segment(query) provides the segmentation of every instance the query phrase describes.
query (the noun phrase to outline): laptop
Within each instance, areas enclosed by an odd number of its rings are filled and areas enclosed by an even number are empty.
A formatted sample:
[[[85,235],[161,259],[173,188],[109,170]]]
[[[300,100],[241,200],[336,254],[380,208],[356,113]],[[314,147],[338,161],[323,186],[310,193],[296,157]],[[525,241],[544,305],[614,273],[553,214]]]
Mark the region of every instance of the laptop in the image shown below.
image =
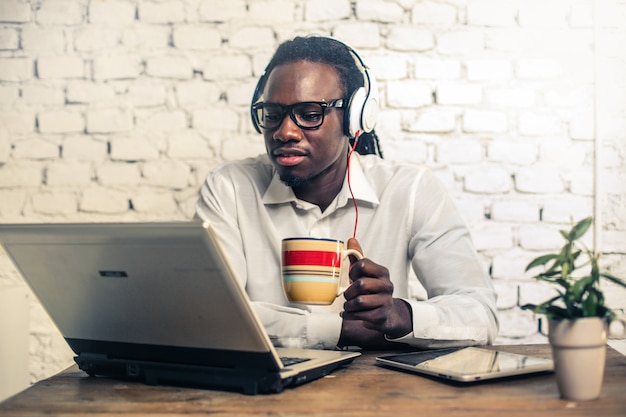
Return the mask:
[[[0,242],[52,319],[76,356],[75,361],[86,374],[139,380],[148,384],[185,385],[240,391],[249,394],[281,392],[284,388],[298,385],[324,376],[360,356],[358,352],[275,348],[254,311],[244,289],[234,274],[210,224],[193,222],[49,224],[24,224],[0,225]]]
[[[544,358],[507,352],[497,348],[469,347],[450,348],[385,355],[376,358],[376,363],[382,366],[428,376],[453,382],[468,383],[521,376],[540,373],[548,373],[554,370],[553,360]]]

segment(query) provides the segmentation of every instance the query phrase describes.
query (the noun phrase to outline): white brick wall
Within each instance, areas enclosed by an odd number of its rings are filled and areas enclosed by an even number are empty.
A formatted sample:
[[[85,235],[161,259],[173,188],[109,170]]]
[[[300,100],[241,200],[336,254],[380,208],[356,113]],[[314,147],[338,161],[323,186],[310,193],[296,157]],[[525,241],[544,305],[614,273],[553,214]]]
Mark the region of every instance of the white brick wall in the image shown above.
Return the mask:
[[[297,34],[316,33],[337,36],[357,49],[379,82],[382,106],[377,129],[386,158],[429,165],[449,187],[471,229],[478,250],[498,289],[501,326],[499,343],[541,341],[533,315],[518,309],[521,303],[544,300],[551,292],[523,270],[536,255],[560,246],[558,230],[591,213],[599,216],[598,242],[613,273],[626,277],[626,83],[626,52],[624,48],[626,4],[620,0],[561,0],[557,1],[479,0],[456,1],[376,0],[0,0],[0,222],[115,221],[191,218],[199,185],[211,166],[264,152],[263,142],[250,125],[248,104],[257,79],[278,43]],[[31,381],[42,379],[71,363],[71,354],[40,306],[31,295]],[[4,254],[0,252],[0,285],[25,285]],[[619,308],[626,308],[626,292],[612,289],[609,301]]]

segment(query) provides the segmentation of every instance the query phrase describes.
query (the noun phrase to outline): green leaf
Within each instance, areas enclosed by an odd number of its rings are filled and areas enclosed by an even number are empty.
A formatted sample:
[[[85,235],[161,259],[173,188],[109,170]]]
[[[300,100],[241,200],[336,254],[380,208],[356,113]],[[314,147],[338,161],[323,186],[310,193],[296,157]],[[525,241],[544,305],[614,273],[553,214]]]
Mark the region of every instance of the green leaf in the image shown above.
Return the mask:
[[[529,263],[526,268],[526,271],[535,267],[539,266],[544,265],[550,261],[558,258],[558,256],[553,254],[549,254],[547,255],[541,256],[536,258]]]
[[[572,241],[577,240],[583,236],[587,231],[593,222],[593,217],[588,217],[578,222],[574,227],[573,227],[569,233],[568,240]]]
[[[612,275],[608,273],[604,272],[604,273],[599,274],[603,277],[612,282],[625,288],[626,288],[626,281],[623,280]]]

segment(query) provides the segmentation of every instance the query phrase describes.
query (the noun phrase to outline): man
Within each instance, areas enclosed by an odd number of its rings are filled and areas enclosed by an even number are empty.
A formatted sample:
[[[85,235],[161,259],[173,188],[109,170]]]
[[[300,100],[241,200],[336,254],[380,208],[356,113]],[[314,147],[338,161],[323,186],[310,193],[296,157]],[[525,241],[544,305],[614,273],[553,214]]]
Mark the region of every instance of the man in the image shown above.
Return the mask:
[[[351,142],[358,148],[360,133],[373,129],[372,117],[376,94],[373,80],[355,52],[339,41],[323,37],[299,37],[280,45],[257,86],[251,108],[254,125],[264,136],[267,155],[224,164],[211,172],[203,185],[197,207],[197,216],[215,227],[233,266],[268,333],[277,345],[322,348],[357,346],[367,349],[405,348],[409,345],[426,348],[493,343],[498,328],[493,285],[480,264],[466,227],[443,187],[433,174],[423,167],[395,164],[375,155],[352,154]],[[332,237],[348,241],[348,246],[359,249],[366,257],[353,263],[349,274],[352,284],[331,307],[310,306],[290,304],[283,293],[280,275],[280,243],[283,238],[296,236]],[[429,300],[409,300],[409,278],[411,267],[427,291]],[[369,142],[364,145],[370,148],[377,143]]]

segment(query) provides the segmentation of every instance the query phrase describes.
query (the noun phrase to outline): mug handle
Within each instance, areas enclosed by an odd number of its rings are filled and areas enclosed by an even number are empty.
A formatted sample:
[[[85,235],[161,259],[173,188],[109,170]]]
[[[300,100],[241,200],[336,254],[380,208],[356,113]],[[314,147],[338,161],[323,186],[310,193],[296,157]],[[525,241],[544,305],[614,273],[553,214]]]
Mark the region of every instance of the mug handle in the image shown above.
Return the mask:
[[[622,315],[615,318],[609,323],[608,337],[613,338],[622,338],[626,337],[626,315]],[[620,331],[616,331],[614,327],[620,327]],[[617,325],[613,324],[617,323]]]
[[[364,257],[358,250],[352,249],[347,249],[343,251],[342,256],[342,262],[350,256],[353,256],[360,260],[364,258]],[[338,288],[336,296],[338,297],[339,296],[344,293],[348,286],[344,287],[341,287],[341,281],[343,281],[343,272],[340,278],[340,284]]]

